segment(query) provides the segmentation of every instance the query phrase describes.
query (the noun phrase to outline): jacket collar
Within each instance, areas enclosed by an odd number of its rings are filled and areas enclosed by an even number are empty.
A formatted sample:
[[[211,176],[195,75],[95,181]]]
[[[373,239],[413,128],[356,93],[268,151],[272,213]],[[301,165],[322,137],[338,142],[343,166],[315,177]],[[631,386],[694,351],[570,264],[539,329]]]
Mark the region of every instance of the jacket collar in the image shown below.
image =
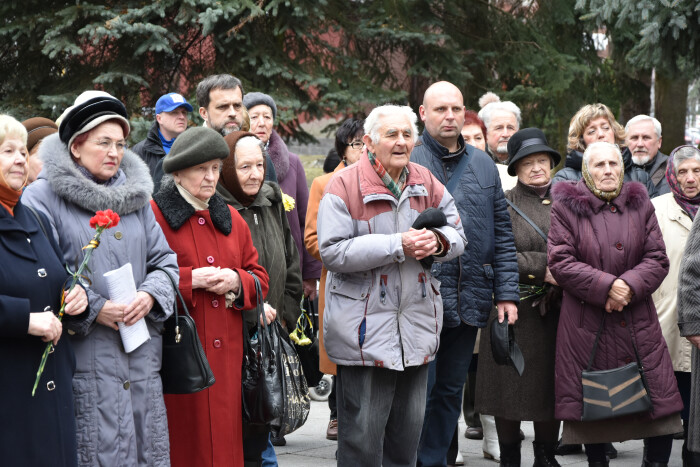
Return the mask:
[[[366,203],[376,199],[390,199],[396,202],[396,199],[380,178],[372,166],[367,155],[363,154],[357,163],[358,169],[357,169],[361,194]],[[417,164],[410,162],[407,167],[408,173],[404,190],[402,197],[406,195],[410,196],[427,195],[427,191],[423,185],[426,182],[419,170]]]
[[[619,195],[608,203],[595,196],[587,187],[583,179],[577,182],[562,181],[554,185],[551,191],[553,200],[566,206],[577,215],[583,217],[598,213],[608,206],[615,206],[616,210],[624,212],[628,206],[635,208],[640,207],[648,198],[648,194],[645,186],[638,182],[624,182]]]
[[[466,145],[463,136],[460,134],[458,138],[458,144],[460,149],[454,153],[450,153],[449,150],[437,141],[426,131],[424,131],[419,140],[418,144],[422,143],[429,149],[430,153],[442,159],[447,159],[458,158],[466,152]]]
[[[118,174],[118,179],[109,186],[100,185],[90,180],[80,173],[73,160],[66,144],[60,141],[58,133],[45,137],[39,149],[39,156],[44,163],[44,167],[38,178],[47,180],[52,189],[59,197],[88,211],[95,212],[100,210],[111,209],[122,216],[132,213],[146,206],[150,199],[153,188],[153,182],[148,168],[138,155],[129,150],[125,151]]]
[[[670,221],[677,222],[686,229],[690,231],[692,227],[693,221],[675,200],[672,192],[663,196],[668,198],[663,214],[656,211],[657,216],[666,216]]]
[[[180,195],[171,177],[164,177],[162,181],[160,190],[153,196],[153,200],[160,209],[167,223],[173,230],[177,230],[183,226],[196,212],[194,208]],[[225,235],[229,235],[232,230],[232,220],[230,211],[226,203],[221,196],[217,193],[209,201],[209,212],[213,225],[221,232]]]
[[[221,196],[225,202],[233,207],[238,211],[254,207],[267,207],[272,206],[273,202],[281,202],[282,200],[278,184],[270,181],[265,181],[262,185],[256,197],[248,207],[244,206],[224,187],[220,184],[217,185],[217,191]]]
[[[290,164],[289,152],[287,146],[277,132],[273,129],[271,133],[267,148],[268,154],[273,163],[277,178],[279,182],[283,182],[288,172]]]

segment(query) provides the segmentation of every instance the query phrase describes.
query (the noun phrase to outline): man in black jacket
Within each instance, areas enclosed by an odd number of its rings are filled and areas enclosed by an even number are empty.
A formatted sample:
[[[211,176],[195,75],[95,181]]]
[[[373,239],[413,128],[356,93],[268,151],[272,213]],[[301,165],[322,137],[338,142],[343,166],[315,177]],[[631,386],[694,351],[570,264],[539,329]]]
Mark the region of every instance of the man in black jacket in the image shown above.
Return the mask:
[[[188,113],[194,109],[181,94],[169,93],[159,98],[155,106],[156,118],[145,140],[136,144],[132,149],[146,162],[154,182],[154,193],[158,188],[163,174],[162,169],[157,170],[158,162],[168,153],[176,137],[188,128]]]
[[[650,177],[656,189],[656,196],[671,192],[665,175],[668,157],[660,151],[662,140],[661,124],[656,118],[640,114],[629,120],[625,127],[625,143],[631,160],[634,166],[644,170]]]

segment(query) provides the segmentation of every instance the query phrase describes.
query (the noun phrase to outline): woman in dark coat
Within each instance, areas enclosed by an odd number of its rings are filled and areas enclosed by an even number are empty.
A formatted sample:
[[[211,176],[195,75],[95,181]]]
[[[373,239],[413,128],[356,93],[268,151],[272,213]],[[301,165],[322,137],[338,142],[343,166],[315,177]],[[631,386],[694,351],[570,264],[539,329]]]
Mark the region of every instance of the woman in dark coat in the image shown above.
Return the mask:
[[[555,397],[555,417],[564,421],[564,443],[585,443],[589,465],[608,465],[602,442],[645,438],[646,455],[643,464],[667,465],[672,447],[672,434],[682,431],[679,414],[682,404],[673,373],[673,368],[651,296],[667,274],[669,266],[662,237],[653,208],[643,184],[622,181],[622,156],[617,146],[604,142],[588,145],[583,160],[583,179],[578,182],[563,182],[555,186],[548,248],[548,264],[555,279],[564,291],[557,338]],[[620,367],[635,361],[634,338],[644,370],[653,407],[649,412],[598,421],[581,421],[583,404],[581,373],[586,368],[603,316],[605,320],[592,369],[603,370]]]
[[[43,230],[49,228],[49,220],[40,213],[41,222],[19,199],[29,174],[26,129],[12,117],[3,114],[0,118],[0,265],[0,341],[0,372],[5,383],[0,394],[0,465],[77,466],[76,430],[73,409],[72,379],[75,368],[75,356],[69,339],[62,339],[62,324],[57,318],[64,283],[68,278],[60,252],[52,236],[47,237]],[[87,297],[83,288],[77,286],[66,298],[66,320],[80,320],[87,305]],[[49,341],[53,342],[54,350],[49,356],[34,397],[32,389],[44,350]]]
[[[193,394],[169,394],[165,396],[170,437],[172,466],[230,466],[239,467],[244,465],[242,427],[241,371],[243,360],[243,337],[242,310],[254,308],[257,301],[254,279],[247,271],[254,272],[259,279],[263,294],[268,292],[268,275],[258,263],[258,257],[245,222],[215,191],[223,158],[228,157],[228,147],[220,133],[205,127],[189,128],[177,137],[169,153],[163,160],[163,171],[173,176],[165,176],[151,203],[156,219],[160,225],[171,248],[176,252],[180,273],[179,288],[197,326],[197,332],[217,382],[209,388]]]
[[[497,365],[493,357],[489,332],[482,332],[477,373],[476,406],[482,414],[494,415],[499,439],[501,465],[520,466],[520,420],[534,420],[535,439],[533,445],[535,456],[535,466],[556,466],[555,453],[560,425],[554,416],[554,362],[556,335],[559,313],[558,297],[560,292],[547,266],[547,240],[519,213],[512,206],[516,206],[546,235],[549,229],[550,206],[551,169],[560,162],[561,156],[549,147],[542,130],[528,127],[515,133],[508,142],[508,174],[519,177],[516,186],[505,195],[511,204],[509,208],[517,253],[521,299],[518,310],[518,320],[513,326],[517,342],[524,356],[525,365],[523,374],[519,375],[514,367]],[[498,317],[495,308],[489,319],[489,325]]]
[[[270,288],[266,296],[265,307],[275,312],[277,317],[288,331],[293,330],[301,312],[300,303],[302,296],[302,277],[299,254],[291,233],[279,185],[274,182],[265,182],[266,156],[262,142],[252,133],[237,131],[224,137],[230,149],[229,157],[224,160],[222,171],[217,190],[226,202],[237,210],[249,227],[254,246],[258,252],[260,264],[267,270],[270,277]],[[261,456],[266,446],[265,457],[272,458],[275,449],[268,443],[269,427],[244,425],[244,451],[246,464],[261,461]],[[243,314],[249,329],[256,324],[255,310],[249,310]]]

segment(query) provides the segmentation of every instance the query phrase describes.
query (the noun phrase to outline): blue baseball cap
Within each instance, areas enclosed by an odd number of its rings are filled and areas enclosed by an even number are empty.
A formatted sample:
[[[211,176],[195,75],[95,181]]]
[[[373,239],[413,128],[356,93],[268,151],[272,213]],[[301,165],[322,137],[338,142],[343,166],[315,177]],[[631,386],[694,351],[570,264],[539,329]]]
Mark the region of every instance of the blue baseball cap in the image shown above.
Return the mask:
[[[194,109],[187,101],[183,96],[177,93],[169,93],[159,98],[156,104],[155,110],[157,115],[163,112],[170,112],[180,107],[185,107],[189,113]]]

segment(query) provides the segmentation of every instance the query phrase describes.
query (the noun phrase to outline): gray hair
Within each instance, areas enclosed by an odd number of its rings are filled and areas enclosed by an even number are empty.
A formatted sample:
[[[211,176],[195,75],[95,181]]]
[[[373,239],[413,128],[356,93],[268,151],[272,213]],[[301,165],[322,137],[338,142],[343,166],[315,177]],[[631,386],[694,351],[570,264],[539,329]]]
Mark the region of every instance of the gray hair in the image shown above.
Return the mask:
[[[381,124],[381,119],[388,116],[403,115],[407,117],[410,122],[414,143],[418,140],[417,123],[417,116],[410,106],[402,106],[387,104],[373,109],[365,120],[364,125],[364,132],[369,135],[373,143],[377,144],[380,138],[379,131]]]
[[[613,152],[617,155],[621,165],[624,171],[624,162],[618,145],[602,141],[598,141],[600,142],[595,142],[588,145],[583,154],[583,162],[587,167],[591,156],[594,153],[598,153],[605,150],[609,150]]]
[[[660,122],[655,118],[647,115],[641,114],[630,119],[625,126],[625,133],[628,133],[631,125],[638,123],[642,121],[647,121],[647,120],[652,122],[656,133],[658,138],[662,138],[662,128]]]
[[[673,160],[674,170],[676,177],[678,174],[679,166],[685,161],[690,159],[694,159],[700,163],[700,150],[692,146],[681,146],[672,152],[673,156]]]
[[[234,163],[237,163],[236,149],[243,146],[254,147],[259,147],[262,154],[264,160],[267,156],[267,152],[265,148],[265,144],[261,140],[255,136],[244,136],[237,141],[234,150],[233,154],[234,158]]]
[[[493,112],[496,111],[506,111],[512,113],[516,118],[518,126],[519,128],[521,124],[521,111],[517,105],[510,101],[503,102],[492,102],[486,105],[479,111],[478,115],[484,123],[488,131],[489,130]]]
[[[221,74],[217,75],[212,75],[205,78],[197,85],[196,92],[197,106],[207,108],[210,102],[210,93],[212,90],[221,89],[226,90],[240,88],[243,96],[243,90],[241,81],[232,75],[228,74]]]

